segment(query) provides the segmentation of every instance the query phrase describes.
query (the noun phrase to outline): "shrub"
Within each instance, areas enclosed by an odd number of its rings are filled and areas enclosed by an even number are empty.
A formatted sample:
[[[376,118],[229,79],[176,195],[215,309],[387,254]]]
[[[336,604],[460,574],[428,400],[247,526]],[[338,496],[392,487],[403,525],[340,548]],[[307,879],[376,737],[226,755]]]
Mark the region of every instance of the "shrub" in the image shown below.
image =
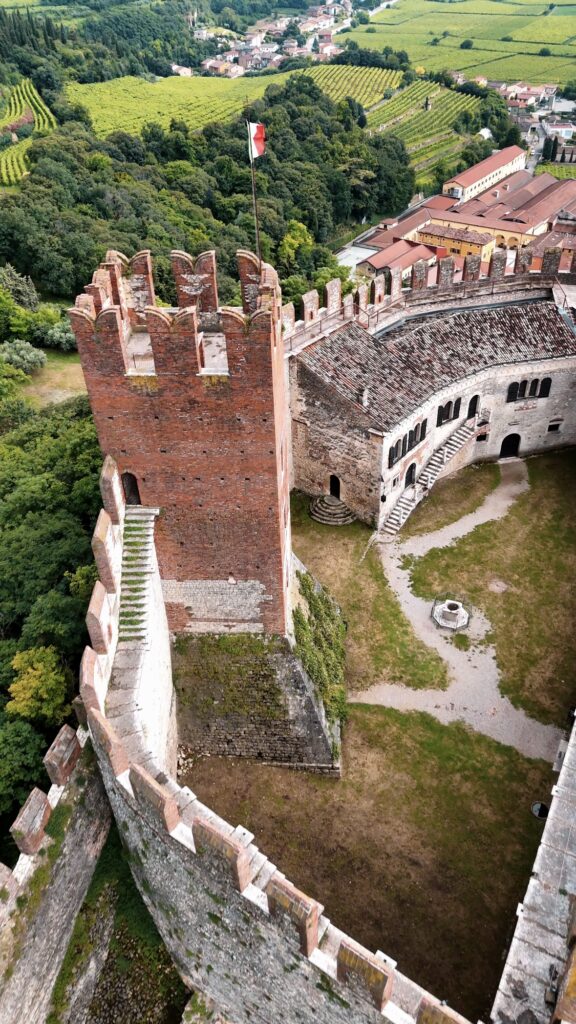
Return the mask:
[[[30,277],[20,275],[8,262],[4,267],[0,267],[0,288],[4,289],[11,295],[15,302],[26,309],[33,311],[37,310],[39,306],[39,301],[36,289]]]
[[[56,349],[63,352],[67,352],[76,350],[76,343],[74,334],[70,325],[67,321],[63,320],[48,329],[42,338],[42,343],[44,347],[51,349]]]
[[[473,40],[469,39],[464,39],[460,45],[461,49],[465,50],[473,48],[474,42],[473,44]]]
[[[44,366],[46,362],[46,354],[35,348],[28,342],[18,338],[0,345],[0,359],[7,363],[13,367],[22,371],[27,374],[31,374],[35,370]]]
[[[345,643],[345,626],[337,606],[331,597],[322,588],[316,590],[312,577],[308,574],[298,573],[300,590],[308,606],[309,614],[307,618],[299,606],[294,609],[293,620],[296,643],[296,652],[323,702],[329,720],[344,720],[346,716],[346,695],[344,685]]]
[[[544,56],[547,57],[551,56],[551,50],[547,47],[542,47],[538,52],[540,56]]]

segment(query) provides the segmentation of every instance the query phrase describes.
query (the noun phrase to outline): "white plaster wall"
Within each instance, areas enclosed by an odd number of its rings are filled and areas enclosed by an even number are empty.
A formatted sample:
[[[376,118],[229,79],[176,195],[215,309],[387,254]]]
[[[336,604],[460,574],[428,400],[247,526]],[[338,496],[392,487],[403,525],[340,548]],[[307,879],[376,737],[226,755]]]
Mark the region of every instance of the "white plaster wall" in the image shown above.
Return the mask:
[[[510,433],[521,434],[520,455],[541,452],[562,446],[576,444],[576,356],[568,359],[548,359],[489,368],[435,393],[384,437],[382,455],[382,493],[386,495],[386,502],[381,502],[380,519],[384,521],[404,492],[404,478],[411,463],[416,462],[418,475],[435,452],[466,419],[469,402],[476,393],[480,396],[479,410],[490,412],[489,426],[477,429],[477,433],[489,433],[487,442],[469,441],[455,457],[447,463],[440,476],[448,475],[465,465],[481,459],[498,459],[503,438]],[[510,403],[506,401],[508,385],[514,381],[548,377],[552,379],[550,397]],[[388,469],[388,449],[401,437],[425,418],[428,422],[426,439]],[[461,417],[440,427],[436,426],[438,407],[461,397]],[[559,432],[548,433],[548,424],[555,419],[562,419]],[[398,486],[393,487],[394,478],[399,478]]]

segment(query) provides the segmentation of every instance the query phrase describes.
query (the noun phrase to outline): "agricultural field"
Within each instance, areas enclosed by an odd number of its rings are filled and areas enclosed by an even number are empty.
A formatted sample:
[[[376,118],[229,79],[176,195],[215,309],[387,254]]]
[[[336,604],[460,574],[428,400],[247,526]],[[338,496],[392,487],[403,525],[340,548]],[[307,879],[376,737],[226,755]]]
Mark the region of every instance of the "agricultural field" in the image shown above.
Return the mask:
[[[513,3],[497,0],[398,0],[394,7],[377,12],[369,26],[361,26],[342,36],[356,41],[360,46],[381,50],[386,45],[406,50],[415,66],[432,72],[444,69],[463,70],[469,78],[484,75],[488,78],[509,80],[527,79],[533,82],[565,82],[574,77],[576,54],[576,4],[556,2],[552,9],[546,4],[525,0]],[[473,40],[472,49],[461,49],[461,43],[466,39]],[[550,53],[540,54],[542,49]]]
[[[535,170],[536,175],[545,173],[549,173],[560,179],[576,179],[576,162],[574,163],[547,163],[539,164]]]
[[[416,172],[418,185],[424,184],[430,176],[435,165],[441,160],[454,161],[466,144],[467,137],[454,134],[452,127],[459,114],[466,109],[473,114],[480,104],[478,99],[445,89],[434,83],[423,81],[416,81],[389,100],[378,105],[368,113],[367,126],[370,131],[391,133],[403,139],[410,155],[411,162]]]
[[[67,88],[67,95],[72,102],[80,102],[89,110],[97,134],[105,135],[117,129],[137,134],[146,122],[154,121],[167,127],[172,118],[182,119],[194,130],[200,129],[210,122],[227,120],[240,113],[246,103],[262,96],[269,85],[283,85],[291,73],[281,73],[277,75],[252,78],[228,79],[200,77],[184,78],[170,77],[152,84],[136,77],[126,77],[106,82],[86,85],[70,84]],[[318,66],[306,71],[335,102],[349,95],[365,106],[369,106],[381,100],[386,89],[396,89],[402,73],[383,69],[340,66]]]
[[[55,118],[38,93],[30,80],[24,79],[10,91],[4,111],[0,117],[0,133],[9,126],[33,121],[35,131],[52,131],[56,124]],[[27,171],[25,154],[32,141],[32,137],[15,143],[0,151],[0,186],[15,186]]]

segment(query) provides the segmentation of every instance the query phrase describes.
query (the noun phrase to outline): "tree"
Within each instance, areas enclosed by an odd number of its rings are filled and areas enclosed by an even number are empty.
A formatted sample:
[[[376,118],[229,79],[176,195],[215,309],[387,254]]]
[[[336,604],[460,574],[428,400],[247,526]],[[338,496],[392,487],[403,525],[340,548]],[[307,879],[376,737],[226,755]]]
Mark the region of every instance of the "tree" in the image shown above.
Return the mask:
[[[6,706],[6,713],[10,716],[17,716],[26,720],[35,721],[48,726],[60,725],[71,711],[68,701],[70,686],[70,679],[61,663],[58,653],[54,646],[34,648],[17,653],[12,662],[16,677],[9,688],[10,699]]]
[[[16,303],[26,309],[34,311],[38,310],[39,302],[37,291],[30,277],[21,275],[8,262],[4,267],[0,267],[0,287],[9,293]]]
[[[1,360],[29,375],[35,370],[43,367],[46,363],[46,354],[35,348],[28,342],[18,338],[11,340],[0,345],[0,360]]]
[[[7,814],[17,804],[22,804],[26,799],[32,787],[42,780],[43,772],[42,758],[46,748],[46,740],[26,721],[3,719],[0,723],[0,814]]]
[[[552,160],[553,141],[552,137],[546,136],[544,141],[542,154],[542,158],[544,162]]]
[[[558,136],[554,136],[552,145],[551,156],[551,162],[555,162],[557,157],[559,142]]]

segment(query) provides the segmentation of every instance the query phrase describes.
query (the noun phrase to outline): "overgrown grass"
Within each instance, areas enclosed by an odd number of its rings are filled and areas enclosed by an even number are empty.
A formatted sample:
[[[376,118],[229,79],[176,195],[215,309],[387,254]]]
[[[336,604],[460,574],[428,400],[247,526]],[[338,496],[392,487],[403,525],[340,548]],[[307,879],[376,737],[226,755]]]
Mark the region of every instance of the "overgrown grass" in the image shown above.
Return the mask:
[[[338,608],[331,596],[323,589],[317,592],[310,574],[298,573],[300,592],[307,605],[307,615],[299,606],[294,609],[294,626],[297,654],[313,682],[326,710],[329,720],[344,720],[347,714],[346,697],[344,682],[345,656],[345,627]]]
[[[116,827],[113,825],[101,855],[85,900],[77,919],[73,933],[52,997],[52,1008],[48,1024],[60,1024],[67,1009],[71,987],[85,967],[97,940],[98,925],[102,917],[112,913],[114,920],[109,952],[95,991],[93,1004],[98,1007],[99,1019],[104,1019],[111,1024],[141,1024],[142,1019],[164,1024],[179,1020],[188,995],[171,961],[153,921],[137,890],[124,854]],[[123,998],[117,998],[120,990]]]
[[[478,526],[472,533],[447,547],[434,549],[411,563],[411,576],[414,593],[428,599],[449,589],[457,592],[484,611],[491,622],[498,663],[502,675],[501,689],[514,703],[542,722],[563,724],[576,695],[575,677],[576,665],[576,591],[573,584],[576,571],[576,455],[574,450],[527,460],[531,490],[520,497],[503,519]],[[496,593],[489,586],[501,580],[507,589]]]
[[[371,534],[370,529],[358,523],[343,527],[327,527],[312,521],[308,514],[308,498],[296,493],[292,500],[293,545],[299,558],[337,600],[348,628],[346,640],[346,678],[348,687],[362,689],[377,681],[395,682],[416,688],[445,688],[447,684],[446,668],[440,657],[417,639],[384,575],[377,551],[371,547],[363,559]]]
[[[28,383],[24,385],[22,390],[24,397],[30,399],[33,405],[41,407],[52,403],[56,403],[86,392],[86,388],[78,352],[65,353],[56,351],[46,351],[47,361],[44,367],[32,374]]]
[[[473,1020],[486,1019],[502,967],[502,955],[513,924],[516,905],[522,899],[543,826],[530,814],[530,803],[548,794],[552,775],[546,763],[527,759],[512,749],[457,724],[445,726],[428,715],[352,704],[344,737],[344,776],[340,781],[216,758],[199,761],[187,781],[203,801],[228,820],[240,821],[255,834],[258,845],[300,889],[322,902],[331,921],[371,949],[381,949],[398,960],[403,971]]]
[[[401,541],[411,537],[435,531],[458,520],[463,516],[475,511],[500,482],[500,473],[498,465],[494,463],[484,463],[464,468],[457,474],[435,484],[429,495],[414,511],[403,526],[399,536]]]

